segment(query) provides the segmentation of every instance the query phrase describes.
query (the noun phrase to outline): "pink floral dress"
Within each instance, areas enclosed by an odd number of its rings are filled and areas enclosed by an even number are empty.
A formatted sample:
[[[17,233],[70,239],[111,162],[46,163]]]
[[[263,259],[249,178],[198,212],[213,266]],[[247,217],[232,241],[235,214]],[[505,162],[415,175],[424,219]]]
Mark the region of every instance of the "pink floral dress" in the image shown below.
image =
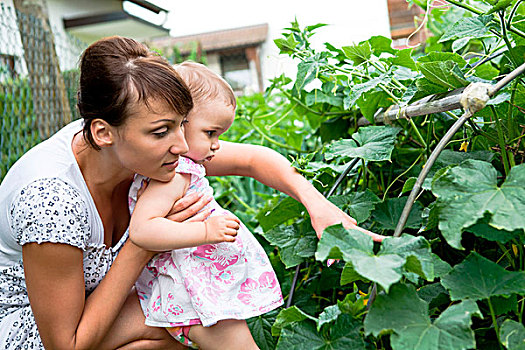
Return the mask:
[[[242,224],[234,243],[226,242],[179,249],[159,254],[152,259],[136,284],[136,287],[146,319],[146,325],[165,327],[195,325],[210,326],[223,319],[245,319],[265,313],[282,305],[283,299],[278,281],[265,252],[249,230]],[[180,157],[177,172],[191,174],[191,180],[188,192],[201,192],[212,195],[213,190],[205,177],[205,168],[188,158]],[[133,210],[136,199],[136,194],[144,177],[137,176],[130,190],[130,210]],[[211,216],[229,214],[213,199],[206,208],[216,209]]]

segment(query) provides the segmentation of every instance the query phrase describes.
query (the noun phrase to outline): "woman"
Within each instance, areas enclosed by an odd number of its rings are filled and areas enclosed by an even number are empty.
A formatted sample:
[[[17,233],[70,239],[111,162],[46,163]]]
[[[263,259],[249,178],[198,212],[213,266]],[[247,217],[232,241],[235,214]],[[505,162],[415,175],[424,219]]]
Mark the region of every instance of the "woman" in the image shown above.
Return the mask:
[[[135,172],[160,181],[168,181],[174,176],[177,157],[188,150],[181,127],[193,105],[188,89],[170,65],[134,40],[118,37],[109,37],[96,42],[86,49],[82,57],[78,107],[83,120],[69,124],[48,140],[30,150],[11,168],[0,187],[0,348],[99,349],[175,349],[181,347],[164,329],[144,326],[144,318],[133,285],[146,264],[154,253],[140,249],[127,239],[126,231],[129,223],[128,191]],[[355,221],[326,200],[277,153],[253,146],[226,143],[207,167],[209,175],[233,175],[250,176],[301,201],[310,213],[315,230],[319,235],[326,226],[340,222],[349,227],[355,227]],[[194,220],[202,220],[210,214],[205,211],[191,217],[212,198],[185,197],[175,205],[171,219],[181,221],[190,217]],[[265,167],[252,167],[247,159],[259,160],[264,157]],[[240,153],[245,161],[238,162]]]

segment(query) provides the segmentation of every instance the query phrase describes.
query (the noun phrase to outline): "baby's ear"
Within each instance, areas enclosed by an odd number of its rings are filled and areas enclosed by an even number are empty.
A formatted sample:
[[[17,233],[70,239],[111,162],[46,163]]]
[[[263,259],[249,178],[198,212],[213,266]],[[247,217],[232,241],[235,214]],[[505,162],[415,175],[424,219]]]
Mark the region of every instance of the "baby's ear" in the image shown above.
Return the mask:
[[[105,120],[101,119],[93,119],[90,126],[91,133],[96,144],[100,147],[107,147],[112,145],[114,141],[114,127],[108,124]]]

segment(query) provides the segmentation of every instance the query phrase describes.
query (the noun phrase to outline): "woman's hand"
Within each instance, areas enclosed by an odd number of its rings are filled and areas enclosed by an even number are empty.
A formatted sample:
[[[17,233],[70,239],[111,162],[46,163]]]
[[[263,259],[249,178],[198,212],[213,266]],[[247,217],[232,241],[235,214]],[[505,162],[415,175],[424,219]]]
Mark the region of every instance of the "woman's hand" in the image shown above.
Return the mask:
[[[203,221],[208,218],[211,213],[211,209],[202,210],[212,199],[212,197],[204,195],[197,193],[191,193],[193,194],[186,195],[174,203],[174,204],[169,214],[165,217],[173,221],[180,222],[194,222]]]
[[[197,193],[196,192],[184,196],[175,202],[172,208],[166,217],[167,218],[173,221],[180,222],[196,222],[203,221],[211,215],[211,210],[209,209],[198,212],[202,209],[213,199],[211,196],[203,196],[202,193]],[[144,192],[148,185],[148,182],[143,182],[137,193],[137,200]]]
[[[320,239],[323,232],[326,227],[340,223],[347,229],[356,229],[372,237],[373,241],[380,242],[386,237],[367,230],[358,226],[356,220],[345,213],[332,203],[326,200],[314,210],[308,210],[311,218],[312,225],[317,234],[318,238]]]

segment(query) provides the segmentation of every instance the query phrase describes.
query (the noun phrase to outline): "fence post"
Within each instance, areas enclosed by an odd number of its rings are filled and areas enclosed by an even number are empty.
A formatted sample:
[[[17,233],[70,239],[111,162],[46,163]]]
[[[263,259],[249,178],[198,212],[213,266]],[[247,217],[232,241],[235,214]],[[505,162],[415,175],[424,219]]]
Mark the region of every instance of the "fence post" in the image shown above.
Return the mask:
[[[44,139],[50,136],[61,127],[71,121],[71,113],[64,81],[56,53],[53,34],[50,25],[47,10],[46,0],[13,0],[17,15],[17,23],[24,51],[24,57],[28,71],[28,80],[31,88],[35,115],[37,120],[40,137]]]

